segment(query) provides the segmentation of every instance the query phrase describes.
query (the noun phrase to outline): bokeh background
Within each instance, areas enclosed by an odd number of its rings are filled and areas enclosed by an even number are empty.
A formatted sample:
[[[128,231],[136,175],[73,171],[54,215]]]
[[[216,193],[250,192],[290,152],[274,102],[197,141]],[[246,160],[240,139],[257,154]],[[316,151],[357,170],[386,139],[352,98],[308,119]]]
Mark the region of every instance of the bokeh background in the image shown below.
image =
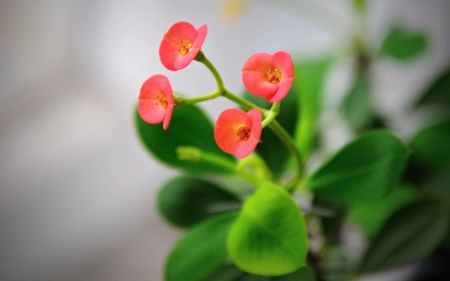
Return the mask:
[[[140,144],[134,129],[133,114],[141,84],[149,76],[160,73],[168,76],[176,92],[191,96],[208,93],[215,90],[215,82],[205,68],[195,62],[183,71],[170,72],[163,67],[158,58],[159,43],[167,29],[174,23],[181,20],[191,21],[196,27],[206,23],[210,29],[202,49],[222,74],[227,88],[236,93],[242,92],[240,70],[247,57],[256,52],[285,50],[296,56],[308,57],[343,48],[356,24],[354,11],[349,0],[248,1],[235,13],[223,7],[231,1],[131,0],[0,0],[0,279],[9,281],[48,280],[162,280],[165,256],[183,232],[166,224],[158,215],[154,202],[159,186],[176,173],[156,162]],[[407,137],[413,127],[415,119],[406,110],[424,88],[450,61],[450,0],[377,0],[369,2],[369,36],[376,44],[391,23],[398,22],[427,33],[430,43],[425,53],[406,65],[384,60],[374,66],[377,108],[390,118],[392,127]],[[349,83],[348,65],[345,61],[337,68],[327,88],[329,100],[337,102]],[[231,106],[230,102],[220,99],[202,105],[213,120],[222,109]],[[329,132],[331,149],[343,144],[338,130]],[[382,277],[398,280],[398,273]]]

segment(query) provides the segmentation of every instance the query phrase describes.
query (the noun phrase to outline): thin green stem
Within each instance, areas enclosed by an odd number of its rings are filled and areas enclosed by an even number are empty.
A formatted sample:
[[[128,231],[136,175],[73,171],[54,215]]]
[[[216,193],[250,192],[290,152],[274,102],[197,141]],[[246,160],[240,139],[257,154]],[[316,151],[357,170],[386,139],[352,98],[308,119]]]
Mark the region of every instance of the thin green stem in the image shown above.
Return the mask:
[[[184,100],[190,103],[203,101],[215,98],[220,95],[234,102],[247,110],[257,108],[265,118],[263,122],[262,127],[268,126],[277,136],[293,155],[296,165],[296,172],[294,177],[287,183],[286,188],[288,191],[292,191],[297,186],[303,175],[304,169],[304,165],[303,160],[291,137],[275,119],[278,114],[280,106],[279,102],[274,103],[268,114],[266,109],[259,107],[243,98],[238,96],[227,90],[224,86],[222,78],[214,66],[206,57],[201,50],[194,59],[204,64],[211,72],[217,82],[218,90],[210,94],[201,97],[193,98],[187,98]],[[240,170],[245,174],[240,175],[244,178],[250,175],[251,176],[247,180],[256,181],[252,179],[252,175],[244,170]]]
[[[221,167],[231,172],[235,173],[243,179],[256,187],[259,185],[259,179],[249,172],[244,169],[239,168],[236,163],[226,158],[216,155],[217,154],[207,152],[193,146],[178,146],[177,149],[178,158],[185,161],[200,162],[208,163],[217,166]]]
[[[256,187],[259,185],[259,180],[251,173],[243,169],[237,169],[236,164],[234,162],[224,158],[220,158],[218,157],[214,154],[210,153],[202,152],[200,160],[201,161],[212,164],[220,165],[238,174],[241,178],[245,180],[251,184]]]
[[[202,96],[192,97],[182,97],[174,94],[174,100],[175,106],[180,107],[178,106],[183,106],[188,104],[197,103],[205,101],[214,99],[221,95],[221,91],[218,90],[213,92]]]
[[[218,91],[222,93],[225,91],[225,87],[224,86],[223,81],[219,73],[212,63],[210,62],[201,50],[200,50],[196,57],[195,56],[195,60],[200,62],[204,64],[210,71],[214,77],[216,81],[218,89]]]
[[[288,149],[292,154],[294,158],[296,165],[296,172],[294,177],[287,183],[286,188],[288,191],[292,191],[298,184],[302,178],[304,170],[304,163],[302,157],[297,149],[293,140],[289,134],[285,130],[274,118],[278,114],[280,103],[274,103],[273,108],[272,106],[274,116],[269,117],[271,113],[269,113],[267,118],[271,118],[270,124],[266,124],[276,135]],[[231,100],[245,108],[249,109],[254,108],[258,108],[263,116],[265,116],[267,112],[265,109],[261,108],[246,100],[226,90],[223,96]]]
[[[302,157],[300,153],[296,147],[294,142],[290,135],[286,132],[284,128],[274,119],[268,126],[272,130],[288,149],[293,156],[296,164],[296,169],[295,176],[287,183],[285,187],[288,191],[292,192],[302,179],[304,171],[304,163]]]
[[[267,115],[262,122],[262,128],[264,128],[272,122],[278,114],[280,109],[280,102],[274,102],[270,110]]]
[[[262,116],[265,116],[267,111],[267,110],[256,105],[241,97],[236,95],[229,91],[225,89],[222,95],[224,97],[234,102],[244,108],[248,110],[251,109],[256,108],[261,112]]]

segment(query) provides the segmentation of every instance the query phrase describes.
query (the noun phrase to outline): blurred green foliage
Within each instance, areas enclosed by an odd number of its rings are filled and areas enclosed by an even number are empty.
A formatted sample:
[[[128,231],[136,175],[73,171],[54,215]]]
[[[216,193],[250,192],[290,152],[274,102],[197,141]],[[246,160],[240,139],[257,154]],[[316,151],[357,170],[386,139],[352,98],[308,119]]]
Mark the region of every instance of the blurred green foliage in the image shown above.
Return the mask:
[[[264,130],[256,152],[258,161],[264,161],[264,170],[222,152],[214,143],[212,123],[198,106],[190,105],[175,108],[170,128],[165,132],[159,125],[146,124],[136,112],[136,127],[143,144],[155,158],[185,174],[165,182],[158,195],[158,207],[161,214],[168,222],[188,230],[174,247],[167,260],[165,275],[166,281],[316,281],[353,280],[362,275],[391,269],[411,263],[425,264],[430,260],[444,260],[443,264],[448,266],[450,253],[450,100],[450,67],[446,68],[433,79],[409,110],[413,112],[424,107],[436,109],[440,114],[439,122],[434,121],[418,129],[411,139],[403,138],[391,128],[373,102],[377,89],[371,66],[380,59],[396,61],[400,65],[418,63],[430,44],[427,33],[400,23],[389,25],[381,41],[374,41],[364,28],[370,11],[370,2],[362,0],[351,0],[358,23],[354,34],[349,34],[348,44],[355,47],[350,55],[354,63],[350,85],[342,102],[336,109],[354,136],[352,140],[330,156],[323,157],[320,139],[323,133],[320,123],[324,100],[324,90],[331,70],[342,58],[332,53],[312,58],[301,56],[295,60],[295,79],[291,91],[281,103],[280,112],[276,119],[292,138],[305,161],[301,171],[294,170],[290,152],[272,131]],[[358,254],[362,257],[353,261],[344,241],[349,225],[362,230],[361,235],[368,245]],[[217,162],[189,161],[178,158],[177,149],[186,146],[197,148],[227,162],[227,168]],[[431,273],[424,271],[417,275],[416,280],[443,280],[450,274],[444,266]],[[248,194],[248,185],[236,179],[239,169],[244,169],[258,179]],[[303,172],[300,183],[291,193],[282,188],[292,174]],[[272,106],[263,99],[244,92],[242,97],[260,107],[268,109]],[[227,191],[230,184],[235,186],[234,190],[247,190],[238,196]],[[266,170],[267,165],[270,174],[263,177],[256,174]]]

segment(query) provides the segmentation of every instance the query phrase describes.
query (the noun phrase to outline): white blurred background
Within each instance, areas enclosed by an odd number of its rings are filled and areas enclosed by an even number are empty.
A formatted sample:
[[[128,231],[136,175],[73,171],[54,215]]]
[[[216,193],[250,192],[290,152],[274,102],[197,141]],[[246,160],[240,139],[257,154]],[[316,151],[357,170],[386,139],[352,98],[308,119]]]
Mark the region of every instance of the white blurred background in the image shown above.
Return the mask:
[[[206,23],[210,29],[202,49],[220,71],[228,89],[237,93],[241,91],[240,69],[247,57],[258,51],[273,52],[282,50],[306,56],[331,50],[348,40],[348,31],[355,22],[350,0],[311,0],[285,1],[288,5],[274,5],[271,1],[251,2],[237,19],[224,18],[223,1],[137,0],[0,0],[0,279],[9,281],[62,280],[161,280],[165,257],[182,232],[166,224],[157,214],[154,199],[160,185],[177,172],[160,165],[141,146],[134,130],[133,113],[141,83],[152,74],[161,73],[168,76],[175,91],[192,96],[215,91],[215,82],[205,68],[195,62],[184,70],[176,72],[167,71],[159,61],[158,48],[163,35],[172,24],[181,20],[191,21],[196,27]],[[450,1],[442,0],[378,0],[369,2],[370,37],[375,40],[381,37],[390,23],[397,21],[429,33],[431,44],[424,55],[405,66],[390,61],[376,65],[378,106],[388,115],[408,117],[402,110],[417,96],[430,79],[450,62],[450,16]],[[222,99],[202,104],[212,118],[230,104]],[[337,16],[318,19],[307,3],[313,2]],[[334,80],[336,94],[346,88],[343,76]]]

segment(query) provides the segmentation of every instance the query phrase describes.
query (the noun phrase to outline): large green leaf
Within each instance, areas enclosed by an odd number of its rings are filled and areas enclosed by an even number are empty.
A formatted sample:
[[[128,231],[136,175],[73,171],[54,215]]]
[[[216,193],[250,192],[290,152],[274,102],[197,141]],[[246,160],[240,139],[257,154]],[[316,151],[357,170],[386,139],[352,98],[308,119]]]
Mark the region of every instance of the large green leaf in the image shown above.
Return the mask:
[[[246,274],[237,280],[238,281],[270,281],[271,279],[271,277],[267,276],[254,275],[250,274]]]
[[[233,212],[219,215],[204,221],[188,231],[186,235],[177,243],[170,254],[166,263],[165,272],[165,281],[200,281],[209,276],[224,264],[228,256],[226,246],[226,238],[230,228],[235,220],[237,213]]]
[[[203,281],[316,281],[316,276],[314,271],[311,267],[307,266],[303,267],[296,271],[292,273],[286,275],[278,276],[263,276],[246,273],[233,264],[229,264],[222,267],[215,272],[213,274]]]
[[[423,185],[421,191],[427,194],[443,198],[447,198],[445,200],[450,206],[450,169],[448,168],[442,170],[430,177],[428,179]]]
[[[361,74],[355,78],[347,96],[342,105],[341,111],[343,115],[347,121],[354,129],[358,130],[362,128],[370,123],[374,116],[370,94],[370,87],[367,75]]]
[[[163,217],[176,226],[185,227],[189,227],[215,214],[224,208],[237,207],[239,203],[238,198],[223,190],[214,184],[198,179],[181,176],[173,179],[164,184],[160,190],[157,199],[157,205],[159,210]]]
[[[296,271],[292,273],[287,275],[281,276],[272,277],[271,281],[315,281],[316,279],[316,275],[314,271],[311,267],[307,266],[305,266]]]
[[[327,162],[311,175],[307,183],[308,188],[318,194],[328,198],[348,203],[369,202],[379,201],[388,195],[397,184],[402,174],[408,160],[410,152],[406,145],[399,139],[387,131],[383,130],[375,130],[366,133],[344,147],[339,151]]]
[[[427,45],[427,40],[426,36],[422,33],[410,30],[400,25],[396,25],[391,28],[386,37],[382,45],[380,52],[385,55],[401,60],[405,60],[413,58],[419,55],[426,49]]]
[[[450,165],[450,121],[446,121],[428,127],[419,132],[414,138],[411,143],[413,150],[417,157],[419,157],[428,163],[434,166],[438,165],[443,166]]]
[[[184,161],[179,159],[176,150],[180,146],[191,146],[196,147],[203,151],[215,154],[219,157],[223,157],[230,161],[236,161],[232,156],[221,151],[215,143],[212,124],[208,118],[199,107],[192,105],[187,105],[174,109],[172,119],[168,130],[164,131],[161,124],[149,124],[142,120],[137,111],[135,113],[135,118],[138,134],[143,144],[153,156],[162,162],[170,166],[178,168],[190,173],[230,173],[232,172],[220,166],[214,165],[209,163]]]
[[[295,139],[302,155],[306,160],[312,151],[314,142],[317,136],[317,120],[321,111],[323,86],[324,86],[328,71],[333,62],[332,57],[326,57],[308,61],[295,61],[295,72],[296,78],[293,87],[297,87],[299,94],[299,116],[295,133]]]
[[[450,66],[446,66],[448,67],[435,79],[417,102],[417,105],[432,104],[440,106],[446,106],[447,110],[450,110]]]
[[[272,175],[276,178],[280,177],[282,174],[288,161],[287,160],[290,154],[288,149],[283,145],[279,139],[271,130],[267,128],[263,132],[261,136],[261,141],[256,148],[257,153],[263,158],[272,172]],[[298,92],[296,87],[292,87],[288,94],[281,102],[280,111],[276,119],[285,130],[292,136],[294,135],[294,131],[297,123],[298,109]],[[271,104],[265,101],[265,99],[255,96],[246,91],[245,90],[243,97],[255,104],[266,109],[270,109]]]
[[[376,238],[370,245],[361,262],[359,272],[364,273],[385,270],[419,260],[429,255],[443,240],[448,231],[449,211],[440,201],[429,199],[422,200],[413,202],[398,210],[387,222]]]
[[[378,233],[382,226],[392,213],[403,205],[413,200],[416,196],[416,193],[410,186],[402,185],[395,188],[387,197],[380,201],[368,204],[354,204],[351,208],[351,210],[348,215],[349,220],[360,226],[368,236],[373,237]]]
[[[227,245],[229,253],[235,264],[245,271],[256,275],[271,276],[283,275],[291,273],[305,265],[308,246],[308,241],[306,225],[303,216],[301,212],[289,193],[283,189],[269,182],[264,182],[245,204],[238,218],[228,234]]]
[[[234,264],[227,264],[220,268],[207,278],[201,281],[237,281],[247,273],[244,272]]]

